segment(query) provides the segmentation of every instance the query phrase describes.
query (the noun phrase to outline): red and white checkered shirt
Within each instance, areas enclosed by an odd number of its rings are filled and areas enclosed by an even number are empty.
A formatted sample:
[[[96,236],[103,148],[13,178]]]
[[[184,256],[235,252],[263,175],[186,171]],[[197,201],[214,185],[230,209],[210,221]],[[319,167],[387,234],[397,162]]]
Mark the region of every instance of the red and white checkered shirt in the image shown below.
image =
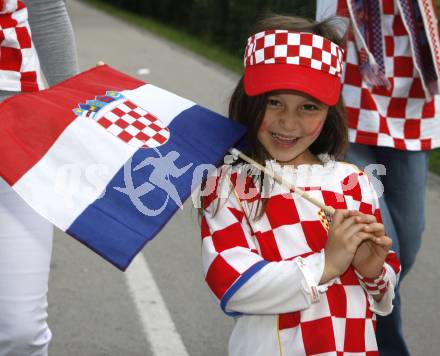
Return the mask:
[[[268,200],[265,212],[259,220],[254,218],[255,207],[260,197],[254,195],[255,186],[251,178],[239,179],[239,167],[235,167],[229,179],[213,176],[208,180],[207,188],[215,182],[218,188],[204,199],[204,214],[201,224],[203,267],[206,281],[225,313],[237,317],[229,345],[230,356],[283,355],[378,355],[375,333],[376,313],[385,315],[391,312],[393,292],[400,269],[395,253],[390,252],[386,261],[384,277],[390,286],[379,304],[363,289],[352,266],[341,276],[324,285],[318,285],[324,268],[324,249],[327,237],[326,225],[320,217],[320,209],[271,180],[267,194]],[[328,160],[324,165],[303,165],[296,169],[289,167],[282,172],[293,183],[305,190],[315,198],[335,208],[359,210],[364,213],[379,215],[377,197],[365,174],[352,165]],[[318,290],[317,296],[312,293],[312,284]]]
[[[440,117],[436,112],[436,106],[440,105],[438,94],[433,98],[427,98],[423,89],[419,71],[415,67],[410,38],[404,24],[396,0],[381,0],[381,16],[384,53],[385,74],[391,85],[390,90],[384,87],[372,86],[363,80],[359,67],[359,58],[353,35],[349,31],[343,77],[343,97],[347,112],[348,118],[350,142],[378,146],[392,147],[401,150],[420,151],[440,147]],[[346,0],[318,0],[317,13],[317,19],[323,19],[333,15],[348,16]],[[423,0],[424,7],[432,0]],[[436,37],[431,40],[436,42]]]
[[[0,0],[0,90],[23,92],[36,91],[43,88],[43,84],[41,76],[39,60],[31,38],[31,34],[28,22],[28,14],[25,6],[22,1],[12,0]]]

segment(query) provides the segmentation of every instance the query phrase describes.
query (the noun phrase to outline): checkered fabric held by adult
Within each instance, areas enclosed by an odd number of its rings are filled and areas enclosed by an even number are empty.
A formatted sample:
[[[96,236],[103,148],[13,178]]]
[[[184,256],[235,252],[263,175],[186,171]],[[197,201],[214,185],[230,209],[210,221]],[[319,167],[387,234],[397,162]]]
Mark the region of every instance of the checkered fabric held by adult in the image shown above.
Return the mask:
[[[364,5],[358,1],[336,0],[317,0],[317,19],[335,15],[351,19],[351,25],[347,35],[344,71],[342,77],[343,86],[342,93],[347,111],[350,142],[373,146],[388,147],[406,151],[425,151],[440,147],[440,127],[436,108],[439,104],[438,99],[438,79],[440,71],[440,41],[437,23],[435,2],[431,0],[401,1],[369,1]],[[365,16],[368,16],[369,26],[365,24]]]
[[[367,175],[353,165],[337,161],[334,157],[342,153],[347,141],[347,131],[340,103],[343,51],[340,46],[340,40],[330,22],[314,23],[296,17],[273,16],[259,22],[247,42],[244,58],[245,71],[232,96],[229,109],[230,117],[248,127],[246,154],[325,204],[336,209],[330,224],[322,210],[270,177],[252,172],[241,159],[220,168],[208,178],[202,192],[201,227],[203,269],[206,281],[223,312],[236,320],[229,343],[229,355],[340,355],[346,353],[361,355],[378,355],[375,333],[376,315],[388,315],[392,310],[392,302],[400,271],[400,264],[381,223],[378,199]]]
[[[30,29],[28,21],[28,11],[22,1],[18,0],[4,0],[0,2],[0,90],[18,92],[29,92],[43,89],[44,86],[40,69],[40,65],[34,45],[31,39]]]

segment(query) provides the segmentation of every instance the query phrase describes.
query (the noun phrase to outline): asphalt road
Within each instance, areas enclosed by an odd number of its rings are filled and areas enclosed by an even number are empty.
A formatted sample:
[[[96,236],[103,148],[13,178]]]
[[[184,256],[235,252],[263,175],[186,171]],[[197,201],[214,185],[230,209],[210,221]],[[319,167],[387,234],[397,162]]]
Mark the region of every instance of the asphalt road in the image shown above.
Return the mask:
[[[50,349],[51,356],[153,356],[169,354],[154,347],[155,339],[169,337],[158,318],[146,321],[129,286],[127,275],[119,271],[70,237],[58,231],[55,237],[49,293],[49,321],[54,337]],[[216,111],[224,113],[231,92],[237,77],[214,64],[151,34],[111,17],[75,0],[67,2],[76,34],[81,69],[87,69],[101,60],[124,72],[179,94]],[[222,314],[204,283],[201,268],[199,233],[196,213],[189,200],[158,236],[143,251],[148,267],[161,294],[161,298],[144,303],[145,308],[156,308],[157,303],[163,303],[186,350],[175,351],[173,355],[226,355],[228,336],[233,322]],[[440,247],[438,236],[440,229],[440,178],[430,177],[427,205],[427,228],[422,249],[414,268],[403,283],[402,290],[405,333],[413,355],[439,355],[440,304],[438,300],[440,273],[438,266]],[[148,279],[141,274],[136,276],[141,284]]]

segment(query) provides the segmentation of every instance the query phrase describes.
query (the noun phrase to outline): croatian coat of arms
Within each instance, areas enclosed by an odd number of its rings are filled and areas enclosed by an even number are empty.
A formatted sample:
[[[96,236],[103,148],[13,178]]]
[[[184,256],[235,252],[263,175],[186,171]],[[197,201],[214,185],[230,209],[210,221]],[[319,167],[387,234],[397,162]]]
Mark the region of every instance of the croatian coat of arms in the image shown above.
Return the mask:
[[[78,116],[86,117],[94,120],[112,134],[129,144],[139,148],[153,148],[158,147],[166,143],[170,136],[170,131],[160,120],[151,113],[138,106],[126,98],[121,93],[114,91],[106,91],[106,94],[102,96],[96,96],[94,100],[88,100],[84,103],[79,104],[77,108],[73,109],[74,113]]]

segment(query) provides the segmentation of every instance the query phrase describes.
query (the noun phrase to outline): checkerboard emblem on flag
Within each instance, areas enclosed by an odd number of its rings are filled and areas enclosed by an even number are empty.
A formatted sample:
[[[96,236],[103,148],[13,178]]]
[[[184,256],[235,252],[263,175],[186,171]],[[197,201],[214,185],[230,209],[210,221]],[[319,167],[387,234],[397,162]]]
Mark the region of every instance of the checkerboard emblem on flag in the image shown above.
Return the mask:
[[[80,103],[79,108],[72,110],[79,116],[84,116],[95,119],[99,124],[112,134],[131,145],[140,148],[153,148],[158,147],[166,143],[170,136],[170,131],[160,120],[153,115],[122,96],[121,94],[113,91],[107,91],[105,96],[98,96],[93,100],[89,100],[85,105]]]

